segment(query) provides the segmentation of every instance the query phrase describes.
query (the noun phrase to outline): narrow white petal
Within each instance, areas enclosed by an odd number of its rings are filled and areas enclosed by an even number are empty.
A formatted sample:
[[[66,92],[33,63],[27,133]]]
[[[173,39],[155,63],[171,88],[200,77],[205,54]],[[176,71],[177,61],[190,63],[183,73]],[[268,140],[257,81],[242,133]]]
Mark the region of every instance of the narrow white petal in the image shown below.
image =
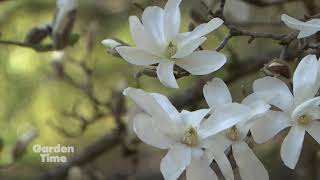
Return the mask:
[[[154,42],[153,38],[149,32],[146,32],[144,27],[137,16],[130,16],[129,19],[130,30],[132,38],[138,48],[146,51],[151,54],[158,55],[162,54],[161,53],[162,48],[160,45],[160,47]]]
[[[177,53],[171,58],[182,58],[190,54],[196,50],[203,42],[207,40],[207,38],[205,37],[200,37],[202,38],[198,38],[190,41],[189,43],[185,44],[181,47],[180,47],[178,43],[178,49]]]
[[[230,162],[226,155],[222,152],[217,152],[212,154],[212,158],[217,164],[225,179],[228,180],[234,180],[234,176],[232,167]]]
[[[320,106],[317,107],[313,108],[312,108],[307,111],[307,113],[312,119],[313,120],[320,120]]]
[[[164,32],[164,11],[162,8],[155,6],[150,6],[145,9],[142,15],[142,21],[145,28],[146,32],[150,33],[154,41],[157,45],[161,47],[165,47],[167,43],[166,40]]]
[[[184,121],[187,126],[191,126],[195,128],[197,128],[199,127],[201,122],[205,116],[209,113],[210,110],[208,109],[202,109],[195,111],[191,112],[184,110],[180,113],[180,114],[182,121]]]
[[[165,104],[155,96],[142,90],[133,88],[128,88],[124,91],[124,95],[128,96],[129,97],[146,113],[156,119],[157,119],[155,122],[160,130],[167,133],[174,132],[176,132],[179,126],[181,126],[181,125],[177,119],[170,119],[177,116],[169,114],[168,113],[173,112],[175,111],[168,111],[168,109],[173,109],[172,105],[168,103]],[[164,106],[169,106],[167,107]]]
[[[173,69],[174,65],[174,63],[173,61],[169,61],[165,60],[160,62],[157,68],[157,74],[159,79],[162,84],[168,87],[173,88],[179,88],[177,82],[175,78]]]
[[[224,82],[224,81],[218,78],[215,78],[208,82],[207,82],[203,89],[203,93],[206,101],[209,106],[209,107],[214,108],[227,104],[232,103],[232,98],[229,90],[227,86]]]
[[[298,105],[302,102],[309,99],[314,97],[316,92],[318,91],[316,82],[318,73],[318,64],[317,59],[315,55],[307,55],[307,56],[303,58],[297,67],[294,73],[293,78],[293,92],[295,100],[295,104]]]
[[[187,168],[186,175],[186,179],[189,180],[218,180],[218,178],[216,174],[210,167],[210,166],[209,162],[205,159],[192,159],[191,163]]]
[[[176,64],[184,69],[190,73],[196,75],[203,75],[211,73],[218,70],[219,69],[225,64],[227,59],[225,55],[221,53],[213,51],[205,50],[201,50],[203,51],[196,51],[185,57],[176,61]]]
[[[159,62],[158,57],[149,53],[148,53],[145,51],[134,47],[124,46],[118,46],[120,47],[116,47],[116,50],[120,55],[123,59],[132,64],[139,65],[149,65],[154,64]]]
[[[313,121],[310,125],[310,126],[306,128],[306,130],[320,145],[320,122],[318,121]]]
[[[245,121],[249,119],[251,115],[251,111],[250,110],[247,106],[236,103],[231,103],[218,108],[214,111],[213,112],[208,119],[201,124],[199,132],[200,137],[205,138],[216,134],[224,130],[229,128],[242,121]]]
[[[250,130],[252,135],[254,139],[257,143],[263,143],[269,140],[285,128],[290,126],[291,119],[289,114],[283,112],[277,111],[268,111],[265,115],[259,118],[254,122],[250,125]]]
[[[181,16],[179,6],[181,2],[181,0],[168,0],[164,9],[164,32],[168,42],[172,41],[175,38],[179,31],[181,20]]]
[[[157,102],[162,108],[162,109],[166,111],[166,112],[169,116],[171,120],[176,122],[177,123],[182,123],[180,115],[178,111],[172,104],[167,97],[161,94],[155,93],[151,93],[151,94]]]
[[[145,143],[158,148],[163,149],[168,149],[173,142],[173,141],[166,136],[162,134],[162,132],[156,127],[154,123],[154,119],[150,116],[146,114],[140,114],[136,115],[133,121],[134,121],[134,131],[141,140]]]
[[[232,145],[232,149],[235,160],[238,166],[239,171],[241,178],[241,179],[246,180],[258,180],[256,179],[263,180],[269,180],[269,176],[267,171],[261,162],[250,148],[245,142],[242,141],[240,142]]]
[[[169,150],[165,157],[161,160],[160,169],[165,180],[176,180],[182,173],[190,163],[191,161],[191,149],[185,146],[180,144],[176,144]]]
[[[184,43],[188,43],[192,40],[197,39],[208,34],[209,33],[213,31],[219,27],[223,24],[223,20],[219,18],[214,18],[207,23],[205,23],[201,24],[194,29],[182,42],[182,44]]]
[[[317,98],[314,98],[304,102],[294,109],[293,113],[292,114],[291,118],[294,120],[298,119],[301,116],[307,114],[311,111],[316,110],[318,109],[319,111],[320,101],[320,97],[315,97]]]
[[[291,17],[285,14],[284,13],[281,17],[282,21],[289,27],[296,30],[299,30],[300,32],[298,36],[298,39],[307,37],[312,35],[316,33],[320,30],[320,25],[315,24],[313,21],[309,22],[303,22],[294,18]]]
[[[201,146],[210,152],[215,153],[223,152],[230,146],[232,142],[221,133],[214,135],[202,140],[201,142]],[[213,160],[209,155],[209,159],[212,161]]]
[[[273,77],[265,77],[254,81],[253,87],[254,95],[256,99],[261,99],[272,105],[273,105],[285,111],[289,111],[291,109],[293,102],[293,96],[285,83],[278,79]]]
[[[250,95],[246,97],[242,102],[242,104],[244,104],[250,107],[252,111],[252,117],[253,119],[263,115],[265,113],[269,110],[271,106],[265,102],[266,101],[260,100],[250,101],[249,99],[253,100],[252,99],[251,97],[250,99]]]
[[[282,145],[281,148],[281,157],[283,161],[286,166],[292,169],[294,169],[299,159],[299,158],[303,144],[304,139],[305,131],[304,129],[298,126],[293,126],[290,130],[288,134],[284,140]]]

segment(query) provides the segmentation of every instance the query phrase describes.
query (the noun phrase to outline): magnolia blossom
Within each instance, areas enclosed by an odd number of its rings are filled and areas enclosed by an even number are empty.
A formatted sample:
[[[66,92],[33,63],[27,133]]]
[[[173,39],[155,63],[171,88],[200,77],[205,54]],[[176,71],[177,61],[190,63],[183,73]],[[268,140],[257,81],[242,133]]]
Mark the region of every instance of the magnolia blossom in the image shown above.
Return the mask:
[[[254,138],[258,143],[262,143],[268,140],[285,128],[292,127],[284,140],[281,149],[281,156],[285,165],[292,169],[294,169],[298,161],[303,144],[305,132],[307,132],[320,144],[320,122],[315,120],[320,118],[320,97],[315,97],[319,89],[320,81],[319,63],[315,55],[309,55],[302,59],[295,71],[293,78],[293,95],[285,83],[276,78],[270,77],[266,77],[255,81],[253,86],[254,92],[251,96],[252,99],[259,98],[280,109],[281,111],[270,110],[258,121],[254,122],[254,124],[251,128],[251,132]]]
[[[284,13],[281,17],[282,21],[289,27],[296,30],[300,31],[299,36],[298,34],[298,39],[307,37],[312,35],[320,31],[320,19],[313,19],[306,22],[303,22],[299,20],[289,16],[285,14]]]
[[[168,87],[174,88],[178,88],[178,86],[174,74],[174,65],[177,65],[192,74],[197,75],[204,75],[215,71],[221,68],[226,62],[226,56],[220,53],[214,51],[206,50],[195,51],[206,39],[205,35],[216,29],[223,24],[223,19],[215,18],[208,22],[200,25],[191,32],[179,33],[181,18],[179,7],[181,0],[169,0],[164,9],[154,6],[146,8],[142,15],[142,24],[137,16],[131,16],[129,19],[130,28],[132,37],[137,47],[122,46],[116,48],[122,58],[132,64],[145,66],[150,65],[157,64],[157,75],[162,84]]]
[[[270,106],[262,101],[249,98],[245,98],[242,103],[246,105],[251,108],[251,115],[245,119],[237,123],[233,126],[223,131],[217,135],[212,137],[209,142],[208,150],[219,148],[220,152],[225,150],[231,146],[232,148],[233,155],[239,169],[240,175],[242,180],[252,179],[267,180],[269,179],[268,172],[260,161],[255,155],[251,149],[244,140],[248,133],[250,125],[252,124],[252,120],[269,110]],[[232,98],[227,86],[221,79],[216,78],[209,82],[205,85],[203,90],[205,98],[208,104],[214,111],[218,111],[219,107],[229,106],[232,102]],[[231,166],[227,163],[219,167],[225,170],[224,174],[231,176],[233,180],[233,172]],[[217,154],[213,153],[208,156],[213,159],[217,158]],[[223,153],[222,156],[226,156]],[[220,156],[222,154],[218,154]]]
[[[210,167],[210,162],[206,154],[207,148],[220,148],[220,143],[213,146],[210,142],[211,136],[231,127],[235,124],[245,119],[251,115],[250,109],[243,105],[235,103],[231,103],[215,110],[208,119],[203,120],[210,110],[204,109],[191,112],[183,110],[180,114],[166,97],[160,94],[152,93],[148,93],[142,90],[131,88],[127,88],[124,92],[125,95],[130,97],[138,106],[142,108],[145,113],[139,114],[134,118],[134,130],[138,137],[145,143],[161,149],[168,149],[167,155],[162,159],[160,167],[164,178],[168,180],[174,180],[178,178],[186,168],[186,175],[188,180],[218,179],[216,174]],[[216,157],[220,164],[226,164],[228,160],[222,157]],[[209,151],[215,153],[217,149],[212,149]],[[221,172],[227,172],[223,168]]]

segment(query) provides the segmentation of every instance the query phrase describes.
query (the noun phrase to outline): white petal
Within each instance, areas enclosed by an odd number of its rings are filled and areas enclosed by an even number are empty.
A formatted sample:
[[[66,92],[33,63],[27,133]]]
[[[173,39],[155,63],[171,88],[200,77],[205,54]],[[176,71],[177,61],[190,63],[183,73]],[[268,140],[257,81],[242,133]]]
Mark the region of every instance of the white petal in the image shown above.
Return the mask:
[[[179,113],[175,107],[172,104],[167,97],[161,94],[155,93],[151,93],[151,94],[157,102],[162,108],[162,109],[166,111],[166,112],[169,116],[171,120],[176,122],[177,123],[182,123],[182,118],[181,118]]]
[[[163,175],[166,180],[176,180],[182,173],[190,163],[191,161],[191,149],[186,147],[186,146],[179,144],[177,144],[171,148],[170,149],[164,158],[161,160],[160,169]]]
[[[130,16],[129,19],[129,23],[130,27],[131,35],[137,47],[146,51],[151,54],[158,55],[162,54],[161,53],[162,47],[156,46],[158,45],[154,42],[153,38],[149,32],[146,32],[144,27],[141,23],[137,16]]]
[[[298,39],[301,38],[307,37],[312,35],[316,33],[316,32],[320,30],[320,26],[316,24],[313,23],[313,21],[309,22],[306,22],[306,23],[291,17],[285,14],[284,13],[281,17],[282,21],[289,27],[293,29],[301,31],[300,32],[299,36],[298,34]]]
[[[142,15],[142,21],[146,31],[151,34],[152,37],[155,43],[160,47],[165,47],[167,43],[166,40],[164,32],[164,11],[162,8],[155,6],[150,6],[145,9]]]
[[[218,180],[218,178],[216,174],[210,167],[210,165],[207,160],[203,159],[192,159],[191,163],[187,168],[186,174],[187,180]]]
[[[168,87],[173,88],[179,88],[177,82],[175,78],[173,69],[174,65],[174,63],[173,61],[169,61],[165,60],[160,62],[157,68],[157,74],[159,79],[162,84]]]
[[[246,180],[258,180],[256,179],[263,180],[269,180],[268,172],[267,171],[261,162],[256,156],[250,148],[245,142],[241,141],[241,142],[234,144],[232,147],[233,154],[238,167],[241,178],[241,179]]]
[[[120,55],[123,59],[132,64],[139,65],[149,65],[154,64],[159,62],[158,57],[148,53],[145,51],[134,47],[124,46],[119,46],[121,47],[116,47],[116,50]]]
[[[250,130],[252,135],[254,139],[257,143],[263,143],[269,140],[285,128],[290,126],[290,123],[291,119],[289,115],[289,114],[283,112],[277,111],[269,111],[262,117],[261,117],[250,125]]]
[[[159,99],[155,96],[142,90],[133,88],[128,88],[124,91],[124,95],[125,95],[129,97],[145,112],[149,115],[158,120],[155,121],[155,122],[160,130],[167,133],[174,132],[178,131],[177,130],[181,125],[177,119],[171,119],[172,117],[176,117],[176,115],[167,114],[175,111],[168,111],[170,108],[171,110],[175,107],[164,107],[167,106],[172,106],[171,104],[167,103],[163,103],[163,100]]]
[[[320,103],[320,97],[315,97],[317,98],[314,98],[304,102],[295,109],[294,110],[291,117],[294,121],[295,120],[299,118],[299,117],[305,114],[307,114],[311,111],[319,109]]]
[[[250,107],[252,111],[252,113],[253,119],[258,117],[262,115],[267,112],[270,108],[271,106],[264,101],[260,100],[255,100],[254,98],[250,98],[253,96],[251,95],[247,96],[244,100],[243,98],[242,104],[244,104]]]
[[[155,125],[153,121],[155,120],[150,116],[146,114],[139,114],[135,116],[134,121],[134,130],[138,137],[145,143],[158,148],[163,149],[168,149],[173,142],[173,141],[166,136],[161,133]]]
[[[313,108],[312,108],[307,111],[307,113],[312,119],[313,120],[320,120],[320,106],[317,107]]]
[[[301,151],[303,144],[305,132],[305,130],[298,126],[293,126],[290,130],[288,134],[284,140],[282,145],[281,148],[281,157],[283,161],[286,166],[292,169],[294,169],[298,161]]]
[[[203,89],[203,93],[206,101],[209,106],[209,107],[214,108],[221,106],[225,104],[232,103],[232,98],[229,90],[227,86],[224,82],[224,81],[218,78],[215,78],[208,82],[207,82]]]
[[[222,152],[223,153],[219,152],[221,153],[213,153],[212,155],[212,159],[214,159],[214,160],[217,164],[226,180],[234,180],[233,170],[229,160],[226,155]]]
[[[181,16],[179,6],[181,2],[181,0],[168,0],[164,9],[164,32],[166,36],[168,42],[172,41],[175,38],[179,31],[181,20]]]
[[[171,58],[182,58],[190,54],[198,48],[203,42],[207,40],[207,38],[206,37],[202,37],[200,38],[199,38],[192,40],[188,43],[183,45],[181,48],[179,44],[178,45],[178,49],[177,53]]]
[[[311,98],[313,98],[318,90],[316,86],[316,81],[318,73],[318,64],[317,59],[315,55],[307,55],[307,56],[303,58],[297,67],[294,73],[293,78],[293,91],[295,100],[295,104],[298,105],[302,102]]]
[[[226,56],[223,54],[218,52],[206,50],[201,50],[203,51],[196,51],[185,57],[176,61],[177,66],[178,65],[190,73],[196,75],[203,75],[211,73],[218,70],[219,69],[226,63]]]
[[[289,89],[285,83],[278,79],[273,77],[265,77],[254,81],[253,88],[255,98],[264,100],[265,101],[270,104],[275,106],[285,111],[289,111],[291,109],[293,101],[293,97]]]
[[[208,109],[201,109],[196,111],[191,112],[184,110],[183,110],[180,115],[183,122],[184,121],[187,126],[191,126],[195,128],[197,128],[199,127],[201,122],[205,116],[209,113],[210,110]]]
[[[230,146],[232,142],[221,133],[215,135],[202,140],[201,142],[201,146],[210,152],[217,153],[223,152]],[[209,155],[209,159],[212,160],[210,157]]]
[[[229,128],[238,123],[249,119],[251,115],[251,113],[250,109],[246,106],[239,104],[235,103],[231,103],[218,108],[214,111],[213,112],[208,119],[201,124],[199,132],[199,136],[203,138],[205,138],[216,134],[224,130]]]
[[[201,24],[194,29],[184,40],[183,38],[181,45],[185,44],[183,43],[188,43],[192,40],[197,39],[213,31],[219,27],[223,24],[223,20],[219,18],[214,18],[207,23],[205,23]]]
[[[320,145],[320,122],[318,121],[313,121],[310,125],[310,126],[306,128],[306,130]]]

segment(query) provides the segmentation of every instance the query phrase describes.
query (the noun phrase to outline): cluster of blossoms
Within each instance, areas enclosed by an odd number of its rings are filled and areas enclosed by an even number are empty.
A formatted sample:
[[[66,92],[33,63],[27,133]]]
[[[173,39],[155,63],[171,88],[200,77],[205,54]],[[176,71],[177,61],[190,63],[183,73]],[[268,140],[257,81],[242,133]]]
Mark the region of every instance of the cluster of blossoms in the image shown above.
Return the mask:
[[[146,92],[140,89],[130,88],[125,89],[124,94],[133,100],[144,111],[133,118],[134,131],[141,140],[147,144],[162,149],[168,149],[168,153],[161,161],[160,169],[165,179],[170,180],[175,180],[186,170],[187,180],[219,179],[210,166],[214,159],[226,180],[234,180],[233,170],[225,151],[231,148],[242,179],[252,179],[269,180],[268,172],[246,142],[250,130],[254,140],[258,143],[266,142],[287,127],[292,127],[284,140],[281,149],[281,156],[284,163],[287,167],[294,169],[299,158],[303,143],[305,131],[307,132],[320,144],[320,98],[317,94],[320,86],[320,64],[315,55],[308,55],[301,60],[293,76],[293,94],[285,83],[274,77],[266,77],[256,80],[253,85],[253,93],[249,95],[240,103],[233,102],[227,86],[221,79],[215,78],[203,87],[203,93],[209,108],[190,112],[185,110],[179,112],[166,97],[160,94]],[[221,68],[226,62],[226,56],[218,52],[206,50],[196,50],[206,40],[205,35],[218,28],[224,22],[217,17],[207,23],[199,25],[191,32],[179,33],[180,23],[180,13],[179,6],[182,0],[169,0],[164,9],[157,7],[147,7],[142,14],[142,24],[136,16],[129,17],[131,33],[137,47],[122,46],[113,40],[103,40],[104,45],[115,45],[117,51],[123,59],[133,64],[147,66],[152,65],[157,67],[157,74],[161,83],[172,88],[178,88],[174,73],[174,65],[181,67],[191,74],[198,75],[208,74]],[[300,30],[299,39],[313,34],[320,30],[320,20],[315,19],[305,23],[283,14],[282,19],[289,27]]]

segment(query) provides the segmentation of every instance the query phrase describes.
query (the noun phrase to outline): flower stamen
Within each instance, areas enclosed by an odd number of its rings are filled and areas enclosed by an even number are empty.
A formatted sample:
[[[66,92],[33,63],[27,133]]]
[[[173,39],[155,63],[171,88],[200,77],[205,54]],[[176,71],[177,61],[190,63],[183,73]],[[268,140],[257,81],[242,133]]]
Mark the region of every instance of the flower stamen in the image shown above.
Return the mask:
[[[228,129],[226,133],[226,135],[230,140],[235,141],[239,140],[240,138],[240,134],[239,130],[235,127],[232,127]]]
[[[299,124],[304,125],[308,125],[309,124],[311,120],[310,116],[305,114],[305,115],[300,116],[297,121],[298,121]]]
[[[170,42],[167,48],[167,55],[170,59],[173,55],[175,55],[177,51],[177,46],[172,42]]]
[[[182,139],[182,143],[187,145],[188,146],[192,147],[197,146],[199,142],[198,138],[198,134],[196,130],[197,129],[195,129],[192,127],[189,128],[185,131]]]

